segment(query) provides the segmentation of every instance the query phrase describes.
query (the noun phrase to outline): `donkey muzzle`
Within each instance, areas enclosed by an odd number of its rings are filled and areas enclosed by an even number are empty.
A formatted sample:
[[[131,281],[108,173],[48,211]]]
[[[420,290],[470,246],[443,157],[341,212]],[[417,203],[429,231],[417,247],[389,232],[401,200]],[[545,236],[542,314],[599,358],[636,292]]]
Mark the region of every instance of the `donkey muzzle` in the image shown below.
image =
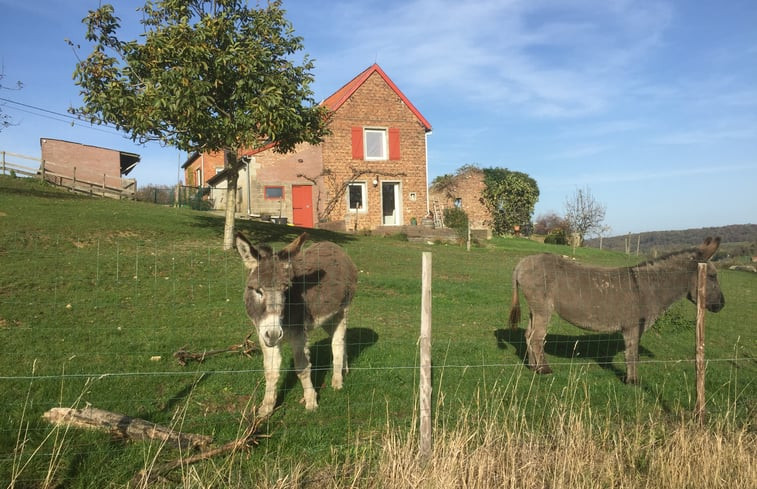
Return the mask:
[[[718,301],[710,304],[707,304],[707,309],[708,311],[716,313],[723,309],[725,305],[725,299],[722,293],[721,293]]]
[[[283,337],[283,330],[279,329],[269,329],[263,332],[263,340],[268,347],[272,347],[277,345]]]

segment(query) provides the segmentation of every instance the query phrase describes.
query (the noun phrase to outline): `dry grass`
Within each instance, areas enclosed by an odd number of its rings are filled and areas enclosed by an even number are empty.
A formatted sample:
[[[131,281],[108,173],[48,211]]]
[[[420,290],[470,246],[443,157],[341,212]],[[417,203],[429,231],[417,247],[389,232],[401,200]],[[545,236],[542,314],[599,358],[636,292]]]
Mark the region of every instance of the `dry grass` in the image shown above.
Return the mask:
[[[672,421],[661,412],[660,416],[628,422],[615,415],[611,407],[600,413],[592,412],[582,400],[580,387],[553,399],[540,425],[532,425],[517,398],[501,396],[499,392],[482,395],[479,401],[448,426],[437,418],[433,452],[426,461],[418,456],[418,433],[387,427],[386,432],[373,438],[362,437],[349,456],[334,456],[331,465],[301,459],[290,467],[275,459],[256,475],[245,472],[232,460],[219,460],[202,468],[193,468],[183,473],[181,488],[254,487],[270,489],[300,488],[413,489],[563,488],[664,489],[674,488],[709,489],[753,488],[757,479],[756,434],[753,426],[740,426],[714,421],[704,427],[693,420]]]
[[[600,488],[714,488],[753,487],[757,478],[757,465],[753,447],[757,445],[757,437],[743,430],[734,432],[712,431],[688,423],[669,427],[640,425],[634,426],[620,425],[616,428],[596,431],[584,424],[567,420],[550,434],[521,431],[505,431],[497,422],[475,427],[466,421],[449,433],[444,433],[437,439],[433,456],[426,464],[415,456],[415,442],[397,433],[387,436],[376,476],[354,487],[379,488]]]
[[[720,423],[704,426],[690,420],[668,422],[657,419],[640,419],[631,424],[615,419],[611,412],[595,414],[581,404],[555,399],[554,407],[540,427],[529,426],[523,413],[517,406],[501,404],[493,409],[480,405],[468,411],[449,429],[437,430],[433,453],[428,461],[419,459],[415,433],[405,434],[395,431],[386,433],[378,462],[374,466],[374,473],[351,484],[357,488],[482,488],[574,488],[647,488],[651,489],[686,488],[698,489],[755,487],[757,479],[757,460],[754,449],[757,444],[757,434],[748,427],[735,427]]]

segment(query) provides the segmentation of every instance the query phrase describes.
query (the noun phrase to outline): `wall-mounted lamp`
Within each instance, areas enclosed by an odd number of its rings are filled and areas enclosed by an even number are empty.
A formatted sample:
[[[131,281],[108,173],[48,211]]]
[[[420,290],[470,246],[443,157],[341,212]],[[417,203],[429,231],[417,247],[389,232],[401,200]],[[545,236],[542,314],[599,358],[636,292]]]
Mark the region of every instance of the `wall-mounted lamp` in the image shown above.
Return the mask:
[[[380,176],[376,175],[373,180],[372,183],[375,188],[378,185],[379,181],[379,177]]]

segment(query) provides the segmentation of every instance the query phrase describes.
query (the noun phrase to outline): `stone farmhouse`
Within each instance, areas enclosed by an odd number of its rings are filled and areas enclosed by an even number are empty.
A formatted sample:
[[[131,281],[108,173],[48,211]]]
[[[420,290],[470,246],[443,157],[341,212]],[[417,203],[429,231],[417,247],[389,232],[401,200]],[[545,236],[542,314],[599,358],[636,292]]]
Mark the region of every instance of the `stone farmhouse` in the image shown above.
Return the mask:
[[[238,181],[236,211],[243,216],[280,218],[300,227],[326,227],[337,230],[371,230],[384,226],[401,226],[419,223],[430,211],[427,193],[427,137],[431,132],[431,125],[379,66],[373,64],[323,101],[322,105],[330,110],[330,133],[320,145],[300,144],[293,153],[281,154],[274,152],[272,145],[239,153],[244,163]],[[183,165],[187,185],[208,186],[214,208],[223,209],[227,180],[223,167],[223,154],[196,154],[190,156]]]
[[[448,175],[436,180],[429,190],[429,196],[434,212],[442,214],[445,208],[458,207],[466,212],[472,230],[485,230],[490,231],[492,216],[481,200],[485,187],[483,170],[474,166],[464,166],[453,175]]]

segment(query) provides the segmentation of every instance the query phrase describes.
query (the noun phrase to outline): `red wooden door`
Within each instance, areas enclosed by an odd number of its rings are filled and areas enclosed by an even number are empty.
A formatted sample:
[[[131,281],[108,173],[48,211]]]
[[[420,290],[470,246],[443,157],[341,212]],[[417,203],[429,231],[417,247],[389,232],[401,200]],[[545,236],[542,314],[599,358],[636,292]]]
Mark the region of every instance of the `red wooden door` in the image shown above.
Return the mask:
[[[292,185],[292,192],[293,220],[293,225],[303,227],[307,227],[312,228],[314,225],[312,203],[312,186],[308,185]]]

